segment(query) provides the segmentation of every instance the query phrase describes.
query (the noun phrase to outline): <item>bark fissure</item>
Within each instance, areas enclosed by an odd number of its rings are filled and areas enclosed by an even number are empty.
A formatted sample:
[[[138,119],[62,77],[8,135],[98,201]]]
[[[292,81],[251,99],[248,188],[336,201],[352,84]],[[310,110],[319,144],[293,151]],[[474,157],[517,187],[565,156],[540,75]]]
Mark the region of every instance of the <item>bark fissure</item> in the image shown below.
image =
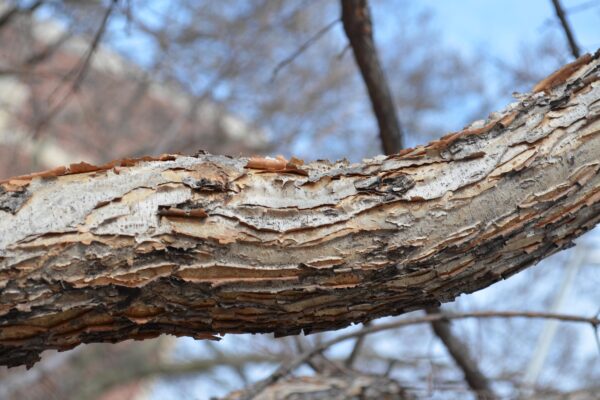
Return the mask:
[[[586,56],[546,82],[544,89],[469,127],[430,144],[355,164],[320,161],[306,165],[274,159],[239,159],[204,154],[118,162],[99,167],[81,164],[0,182],[0,198],[11,206],[0,207],[0,365],[33,364],[44,349],[69,349],[81,343],[141,339],[166,333],[212,339],[226,333],[267,332],[284,335],[333,329],[387,315],[395,315],[454,299],[503,279],[572,244],[572,240],[594,226],[600,220],[600,105],[599,56]],[[23,192],[28,197],[14,206],[10,199],[19,199]]]

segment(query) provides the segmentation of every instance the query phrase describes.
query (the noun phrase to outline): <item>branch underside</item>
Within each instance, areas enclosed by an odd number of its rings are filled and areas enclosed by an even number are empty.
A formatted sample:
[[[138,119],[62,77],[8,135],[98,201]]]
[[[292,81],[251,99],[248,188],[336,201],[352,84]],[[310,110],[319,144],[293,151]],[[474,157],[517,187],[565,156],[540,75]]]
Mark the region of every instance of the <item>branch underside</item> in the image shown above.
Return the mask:
[[[540,83],[534,93],[484,121],[425,146],[355,164],[320,161],[305,165],[293,161],[240,159],[205,154],[119,162],[100,167],[82,164],[0,182],[0,365],[32,365],[46,349],[66,350],[82,343],[144,339],[165,333],[211,339],[226,333],[272,332],[284,335],[328,330],[453,300],[457,295],[473,292],[509,276],[572,244],[572,240],[593,227],[600,220],[600,63],[597,55],[585,56]]]

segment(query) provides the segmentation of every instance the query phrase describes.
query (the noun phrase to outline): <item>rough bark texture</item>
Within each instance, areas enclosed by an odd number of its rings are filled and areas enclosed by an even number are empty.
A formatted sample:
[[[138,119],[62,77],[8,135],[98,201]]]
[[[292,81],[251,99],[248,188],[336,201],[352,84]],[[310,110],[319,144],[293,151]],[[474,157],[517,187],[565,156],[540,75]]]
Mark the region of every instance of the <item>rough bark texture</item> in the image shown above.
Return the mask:
[[[332,329],[386,315],[395,315],[453,299],[460,294],[473,292],[517,272],[570,245],[575,237],[592,228],[600,218],[600,62],[598,53],[569,64],[537,85],[533,94],[482,121],[428,145],[356,164],[320,162],[303,165],[296,159],[239,159],[201,154],[194,156],[164,156],[159,159],[126,160],[99,167],[83,164],[4,181],[0,185],[0,365],[33,364],[44,349],[66,350],[84,342],[114,342],[130,338],[143,339],[165,333],[215,339],[219,334],[245,332],[272,332],[283,335]]]

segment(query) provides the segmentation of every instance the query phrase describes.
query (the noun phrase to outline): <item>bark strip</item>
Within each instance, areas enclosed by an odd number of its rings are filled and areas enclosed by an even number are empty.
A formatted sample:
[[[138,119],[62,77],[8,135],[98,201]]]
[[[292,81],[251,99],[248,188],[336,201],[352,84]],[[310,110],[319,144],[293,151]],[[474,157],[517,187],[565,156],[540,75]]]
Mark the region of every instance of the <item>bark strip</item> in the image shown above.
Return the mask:
[[[275,169],[241,159],[213,155],[171,156],[113,163],[99,168],[84,164],[0,182],[0,365],[32,365],[46,349],[66,350],[82,343],[142,339],[166,333],[212,339],[227,333],[274,332],[277,336],[334,329],[388,315],[394,315],[452,300],[460,294],[476,291],[513,274],[562,249],[600,220],[600,63],[598,53],[545,86],[543,90],[470,127],[424,146],[354,164],[320,161],[304,165],[297,159]]]

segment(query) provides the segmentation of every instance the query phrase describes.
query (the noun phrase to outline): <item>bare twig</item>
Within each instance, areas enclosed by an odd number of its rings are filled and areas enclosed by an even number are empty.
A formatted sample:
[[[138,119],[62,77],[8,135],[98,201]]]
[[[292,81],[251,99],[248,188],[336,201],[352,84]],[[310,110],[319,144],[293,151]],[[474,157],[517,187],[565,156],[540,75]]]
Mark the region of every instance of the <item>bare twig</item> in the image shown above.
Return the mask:
[[[113,370],[107,370],[102,373],[97,375],[91,380],[85,384],[80,386],[79,390],[72,394],[72,399],[91,399],[96,398],[110,389],[129,382],[143,380],[158,376],[177,376],[199,374],[213,370],[217,367],[222,366],[227,366],[233,368],[236,372],[242,370],[247,364],[270,363],[275,361],[274,357],[255,355],[237,355],[233,356],[223,354],[219,354],[211,359],[200,359],[175,363],[145,362],[131,363],[127,367]]]
[[[385,154],[392,154],[397,152],[403,147],[402,140],[402,132],[391,93],[378,57],[373,37],[373,30],[367,0],[341,0],[342,16],[342,21],[357,63],[368,91],[373,111],[376,117]]]
[[[251,399],[261,392],[267,387],[275,383],[289,374],[316,354],[336,344],[356,337],[412,325],[430,323],[436,321],[475,318],[518,318],[541,319],[554,319],[567,322],[580,323],[584,323],[596,327],[600,325],[600,318],[596,317],[589,317],[567,314],[540,312],[498,311],[476,311],[476,312],[432,314],[420,317],[402,319],[395,321],[371,326],[362,330],[342,335],[324,342],[304,352],[290,362],[283,364],[270,376],[247,390],[243,399],[247,400]]]
[[[78,65],[66,75],[66,79],[70,78],[75,73],[70,89],[67,92],[37,124],[33,135],[34,139],[38,137],[43,128],[48,125],[64,106],[72,94],[74,92],[78,90],[85,76],[94,54],[106,29],[110,16],[118,2],[118,0],[112,0],[105,13],[98,29],[92,41],[86,54]],[[52,97],[53,93],[49,96]]]
[[[281,69],[288,65],[292,62],[312,45],[322,37],[337,24],[341,20],[338,18],[329,23],[318,31],[312,36],[303,43],[297,50],[287,57],[278,63],[273,70],[272,75],[271,81],[274,81]]]
[[[345,362],[345,366],[349,368],[351,368],[359,354],[362,347],[364,343],[365,337],[367,335],[358,335],[357,339],[351,352]],[[370,322],[368,321],[363,324],[363,328],[370,326]]]
[[[15,5],[4,12],[0,17],[0,29],[4,27],[7,23],[11,21],[13,17],[20,13],[30,13],[34,11],[43,4],[43,0],[37,0],[29,6],[25,8],[21,8],[19,5]]]
[[[593,324],[594,333],[597,347],[599,353],[600,355],[600,341],[599,326],[600,324]],[[600,318],[600,310],[597,310],[599,311],[595,314],[595,318],[598,319]]]
[[[565,13],[559,0],[552,0],[556,15],[559,20],[561,24],[569,45],[572,54],[575,58],[579,58],[581,54],[573,33],[572,29],[568,21]]]
[[[592,0],[570,7],[565,10],[566,13],[570,14],[577,13],[579,12],[588,10],[590,8],[597,7],[600,3],[598,0]]]
[[[483,400],[490,400],[496,398],[488,379],[481,371],[477,363],[470,354],[468,346],[464,343],[453,333],[447,320],[437,320],[431,322],[432,329],[437,337],[441,340],[451,357],[462,371],[464,375],[465,380],[470,388],[475,392],[478,399]],[[444,314],[440,307],[428,307],[425,311],[430,315]]]

